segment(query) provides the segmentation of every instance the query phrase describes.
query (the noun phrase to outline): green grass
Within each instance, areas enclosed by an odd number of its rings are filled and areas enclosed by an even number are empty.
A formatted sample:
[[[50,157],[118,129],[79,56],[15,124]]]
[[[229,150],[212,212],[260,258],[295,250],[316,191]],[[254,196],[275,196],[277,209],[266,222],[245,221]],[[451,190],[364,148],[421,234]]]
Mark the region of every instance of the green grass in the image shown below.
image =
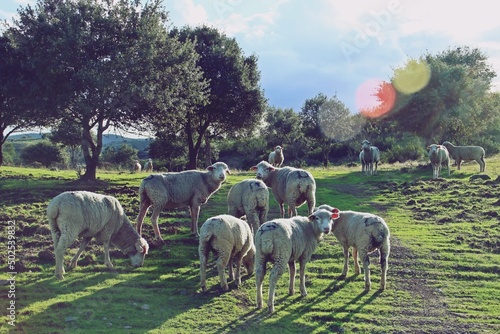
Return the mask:
[[[166,244],[162,248],[152,247],[143,267],[132,269],[128,259],[117,250],[110,254],[116,270],[108,272],[103,263],[102,247],[92,243],[84,253],[78,267],[67,271],[64,282],[54,278],[54,261],[50,258],[52,243],[44,210],[52,197],[65,190],[85,189],[117,196],[132,221],[138,214],[137,188],[145,174],[99,172],[100,184],[76,184],[74,172],[8,167],[0,167],[0,224],[5,227],[10,219],[16,222],[16,233],[16,327],[1,322],[0,333],[86,333],[90,332],[129,333],[328,333],[490,332],[500,332],[500,224],[498,212],[500,156],[487,159],[487,174],[493,178],[489,181],[468,181],[479,170],[475,163],[465,164],[460,172],[452,166],[452,176],[436,181],[430,180],[432,169],[409,165],[381,165],[377,176],[369,177],[362,175],[358,168],[336,167],[310,169],[317,182],[317,205],[325,203],[341,208],[373,212],[385,218],[391,230],[391,245],[387,289],[381,293],[378,289],[380,270],[376,256],[371,257],[372,291],[363,294],[363,275],[354,276],[352,262],[347,280],[338,280],[343,264],[342,250],[333,236],[326,236],[316,251],[306,270],[307,297],[301,298],[296,281],[296,295],[288,296],[288,272],[278,282],[275,314],[255,308],[255,278],[245,276],[239,290],[231,283],[229,292],[220,292],[215,265],[209,267],[206,293],[202,293],[199,284],[199,265],[196,240],[190,236],[188,212],[182,209],[161,213],[160,226]],[[200,225],[211,216],[227,212],[226,197],[231,185],[255,175],[248,172],[234,172],[201,210]],[[7,228],[2,228],[0,240],[4,248],[0,253],[0,279],[7,279]],[[7,320],[8,284],[0,300],[1,316]],[[148,216],[142,232],[149,241],[154,236]],[[277,217],[280,210],[271,197],[269,218]],[[76,251],[76,242],[66,255],[67,262]],[[307,207],[299,207],[299,214],[306,215]],[[264,280],[264,293],[267,294],[268,276]]]

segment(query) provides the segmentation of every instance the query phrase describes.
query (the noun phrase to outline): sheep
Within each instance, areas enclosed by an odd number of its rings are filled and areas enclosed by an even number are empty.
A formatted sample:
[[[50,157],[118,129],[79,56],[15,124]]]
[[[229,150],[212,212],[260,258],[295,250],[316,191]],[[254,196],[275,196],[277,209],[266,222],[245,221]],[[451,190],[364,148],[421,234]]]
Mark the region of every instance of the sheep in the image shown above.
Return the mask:
[[[274,312],[274,304],[275,290],[277,282],[284,272],[286,264],[288,264],[290,278],[289,283],[289,295],[293,295],[295,288],[296,261],[299,261],[300,267],[299,275],[300,279],[300,291],[302,296],[307,296],[307,291],[305,285],[305,270],[306,266],[319,243],[322,239],[323,234],[330,233],[332,226],[332,220],[337,219],[339,216],[326,210],[318,210],[308,217],[303,217],[299,216],[285,219],[277,219],[264,223],[258,230],[255,236],[255,240],[256,254],[255,258],[256,280],[256,301],[258,310],[262,308],[262,290],[263,280],[266,273],[266,268],[267,262],[272,262],[273,266],[271,270],[269,281],[270,282],[267,306],[270,313]]]
[[[364,151],[362,151],[364,150],[360,151],[359,155],[359,159],[361,164],[362,169],[362,173],[365,173],[366,169],[366,165],[364,159]]]
[[[144,171],[148,173],[151,173],[153,170],[153,163],[151,158],[150,157],[146,163],[145,163],[144,167]]]
[[[208,219],[200,228],[199,249],[198,247],[200,262],[200,278],[202,291],[206,292],[206,272],[209,253],[213,252],[216,261],[221,287],[224,291],[228,291],[228,283],[227,283],[224,270],[229,264],[229,279],[234,279],[237,286],[241,286],[241,276],[240,272],[242,263],[245,267],[248,275],[252,274],[254,270],[255,247],[253,240],[253,235],[248,224],[242,220],[230,215],[220,215]],[[233,274],[233,263],[236,263],[236,278]]]
[[[276,146],[273,151],[269,154],[269,163],[273,166],[277,167],[281,167],[282,164],[284,160],[284,156],[283,151],[281,146]]]
[[[257,171],[256,178],[262,180],[267,186],[271,188],[275,198],[280,207],[281,219],[285,217],[284,203],[288,204],[288,213],[290,217],[297,215],[297,208],[307,201],[308,207],[308,215],[311,215],[316,202],[315,197],[316,184],[312,175],[307,171],[290,167],[284,167],[280,168],[274,167],[265,161],[261,161],[258,165],[251,167],[251,170]]]
[[[141,166],[140,162],[137,160],[135,160],[134,163],[133,168],[134,172],[138,173],[141,172],[142,167]]]
[[[154,174],[147,177],[142,181],[139,189],[140,203],[140,211],[137,218],[137,231],[141,235],[144,218],[151,206],[153,211],[151,218],[155,235],[157,241],[163,242],[158,225],[158,218],[163,208],[172,209],[185,206],[189,206],[191,221],[191,231],[193,235],[198,236],[198,220],[201,205],[206,203],[211,195],[217,191],[226,178],[226,174],[230,174],[228,166],[224,162],[219,162],[207,167],[207,171],[191,170],[180,172],[173,172],[161,174]]]
[[[118,200],[113,197],[85,191],[68,191],[60,194],[52,199],[47,208],[47,215],[54,245],[54,250],[56,263],[55,274],[58,280],[62,280],[65,272],[63,263],[65,251],[78,236],[83,238],[78,251],[71,261],[70,265],[71,269],[77,266],[77,262],[88,243],[94,237],[103,244],[105,264],[109,269],[113,269],[109,253],[109,244],[113,245],[129,256],[134,267],[143,266],[145,256],[148,252],[149,246],[145,239],[141,238],[131,224]]]
[[[258,227],[266,221],[269,208],[269,190],[263,181],[255,179],[247,179],[236,184],[230,189],[227,197],[228,213],[233,216],[238,217],[246,216],[246,219],[253,233],[257,231]]]
[[[427,150],[429,150],[429,158],[431,162],[433,169],[433,179],[440,177],[441,168],[443,164],[447,166],[448,172],[448,176],[450,176],[450,168],[449,163],[450,165],[449,153],[445,146],[441,145],[434,144],[427,146]]]
[[[475,160],[479,164],[480,168],[480,172],[485,172],[485,151],[482,147],[478,146],[456,146],[449,142],[450,141],[446,141],[441,145],[445,146],[448,151],[450,156],[454,159],[457,164],[458,171],[460,170],[461,162],[464,161],[468,161]]]
[[[341,211],[328,205],[321,205],[317,209],[323,209],[333,213],[337,213],[341,216],[333,222],[332,232],[343,247],[344,261],[344,265],[342,273],[339,279],[345,279],[348,273],[349,247],[353,247],[353,256],[356,276],[360,273],[360,269],[358,261],[358,254],[362,262],[364,270],[365,287],[363,291],[367,292],[371,289],[370,268],[369,270],[370,261],[368,255],[378,249],[380,253],[381,277],[379,290],[383,291],[386,286],[386,275],[388,267],[388,259],[390,252],[390,231],[384,219],[373,214],[353,211]]]
[[[380,160],[380,150],[376,146],[372,146],[368,140],[364,140],[362,143],[362,149],[363,153],[362,157],[365,165],[365,173],[368,175],[376,175],[377,173],[378,164]],[[360,156],[361,159],[361,153]]]

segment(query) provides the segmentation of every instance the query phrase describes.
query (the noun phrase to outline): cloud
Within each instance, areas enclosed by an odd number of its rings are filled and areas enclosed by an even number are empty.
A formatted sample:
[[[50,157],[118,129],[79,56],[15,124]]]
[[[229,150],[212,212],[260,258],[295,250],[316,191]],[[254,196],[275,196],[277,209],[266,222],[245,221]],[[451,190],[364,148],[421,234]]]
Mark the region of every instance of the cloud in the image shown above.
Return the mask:
[[[174,8],[179,16],[180,14],[180,20],[186,25],[195,26],[207,24],[209,23],[207,11],[205,9],[203,5],[195,5],[192,0],[174,0],[173,3]]]

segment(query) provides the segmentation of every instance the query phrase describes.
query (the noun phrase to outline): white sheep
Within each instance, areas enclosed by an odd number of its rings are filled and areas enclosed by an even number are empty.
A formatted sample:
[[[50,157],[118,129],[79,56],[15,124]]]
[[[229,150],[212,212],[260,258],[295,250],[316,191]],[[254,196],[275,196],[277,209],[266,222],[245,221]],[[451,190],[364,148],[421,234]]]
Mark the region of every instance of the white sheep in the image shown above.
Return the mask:
[[[363,174],[365,172],[367,168],[364,160],[364,152],[362,149],[359,154],[359,160],[361,164],[362,170],[361,170]]]
[[[150,157],[146,163],[145,163],[144,167],[144,171],[148,173],[151,173],[153,170],[153,163],[151,158]]]
[[[255,248],[253,240],[253,235],[248,224],[242,220],[230,215],[220,215],[208,219],[200,228],[199,248],[201,289],[206,292],[206,273],[208,258],[211,251],[214,254],[221,286],[224,291],[228,291],[228,284],[225,275],[225,269],[228,265],[229,271],[229,280],[234,279],[237,286],[241,285],[241,265],[243,264],[249,276],[254,272]],[[236,266],[236,277],[234,277],[233,268],[233,262]]]
[[[269,163],[273,166],[277,167],[281,167],[282,164],[284,160],[284,156],[283,151],[281,146],[276,146],[273,151],[269,154]]]
[[[305,285],[305,270],[306,266],[319,243],[322,239],[323,234],[330,233],[332,226],[332,220],[338,218],[338,214],[334,214],[326,210],[318,210],[308,217],[303,217],[299,216],[286,219],[277,219],[267,222],[260,227],[255,236],[256,258],[255,256],[256,284],[257,292],[256,296],[257,308],[262,309],[262,286],[266,271],[267,262],[272,262],[273,266],[271,270],[269,281],[268,312],[274,312],[274,301],[276,285],[288,265],[290,278],[289,285],[289,295],[293,295],[296,271],[296,261],[299,261],[300,269],[299,273],[300,281],[300,291],[302,296],[307,296],[307,291]]]
[[[365,166],[365,173],[368,175],[376,175],[377,173],[378,164],[380,161],[380,150],[376,146],[372,146],[368,140],[364,140],[362,143],[363,159]],[[361,158],[361,153],[360,156]]]
[[[485,151],[482,147],[478,146],[456,146],[448,141],[444,141],[442,145],[446,147],[448,151],[450,156],[454,159],[457,164],[458,171],[460,170],[461,162],[464,161],[470,161],[475,160],[479,164],[480,168],[480,172],[485,172]]]
[[[386,275],[388,267],[388,259],[390,252],[390,231],[384,219],[378,216],[368,213],[349,211],[341,211],[328,205],[322,205],[317,209],[323,209],[333,213],[339,213],[340,217],[333,224],[332,231],[335,236],[343,247],[344,263],[341,279],[345,278],[348,272],[349,252],[349,248],[353,247],[353,257],[356,275],[360,274],[360,269],[358,261],[358,253],[364,269],[365,291],[371,290],[370,268],[369,270],[370,261],[368,255],[378,249],[380,253],[381,276],[380,285],[380,290],[384,290],[386,285]]]
[[[135,159],[133,167],[134,172],[138,173],[141,172],[142,167],[139,161]]]
[[[288,167],[277,168],[272,166],[267,161],[262,161],[257,165],[250,168],[257,172],[256,177],[264,181],[265,184],[272,189],[274,196],[280,207],[281,216],[283,219],[285,215],[284,206],[285,202],[288,206],[288,211],[289,217],[296,216],[298,207],[307,202],[308,206],[308,215],[312,214],[316,201],[315,196],[316,184],[312,174],[304,170]]]
[[[427,147],[429,151],[429,157],[433,170],[433,178],[439,178],[441,169],[443,165],[447,166],[448,172],[448,176],[450,176],[450,162],[448,150],[442,145],[432,144]]]
[[[258,227],[266,221],[269,208],[269,190],[263,181],[255,179],[248,179],[240,182],[231,187],[227,196],[228,212],[231,216],[239,217],[246,216],[246,219],[253,233],[257,232]]]
[[[226,178],[226,174],[230,174],[228,166],[222,162],[218,162],[208,167],[206,171],[193,170],[150,175],[142,181],[139,189],[140,201],[140,210],[137,220],[137,230],[140,235],[142,232],[142,225],[149,208],[152,206],[152,214],[151,219],[153,226],[156,239],[162,241],[162,239],[158,225],[158,217],[163,209],[171,209],[188,206],[190,211],[191,221],[191,231],[193,235],[198,235],[198,220],[201,205],[206,203],[211,195],[217,191]]]
[[[47,208],[47,215],[53,240],[56,263],[55,275],[58,279],[62,279],[65,272],[63,263],[65,250],[79,237],[83,238],[78,251],[71,261],[70,265],[71,269],[77,266],[77,262],[86,246],[93,237],[99,242],[103,243],[105,264],[109,269],[113,268],[109,253],[109,244],[113,245],[129,256],[134,267],[142,266],[149,247],[147,242],[135,231],[118,200],[113,197],[85,191],[69,191],[60,194],[52,199]]]

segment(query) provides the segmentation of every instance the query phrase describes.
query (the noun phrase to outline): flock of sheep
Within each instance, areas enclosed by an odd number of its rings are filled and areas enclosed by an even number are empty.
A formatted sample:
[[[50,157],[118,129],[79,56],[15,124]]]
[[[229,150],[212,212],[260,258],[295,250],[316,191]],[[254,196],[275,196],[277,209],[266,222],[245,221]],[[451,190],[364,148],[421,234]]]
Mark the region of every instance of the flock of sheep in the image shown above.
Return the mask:
[[[269,280],[270,284],[267,304],[269,312],[274,312],[274,295],[277,282],[288,266],[290,274],[289,295],[293,295],[297,261],[299,265],[300,292],[302,296],[307,295],[305,284],[305,267],[324,235],[333,233],[343,248],[344,264],[341,278],[345,278],[348,272],[349,250],[351,246],[356,275],[360,273],[359,257],[363,265],[365,280],[365,291],[369,291],[371,286],[368,254],[379,249],[381,270],[380,289],[385,289],[386,283],[387,262],[390,251],[390,232],[386,223],[381,217],[368,213],[340,210],[328,205],[315,206],[316,183],[312,175],[306,170],[289,167],[281,167],[284,157],[282,148],[278,145],[269,156],[269,162],[263,161],[250,169],[256,172],[256,178],[243,180],[232,187],[227,196],[228,213],[209,218],[201,227],[198,236],[198,219],[201,205],[207,202],[210,196],[218,190],[230,172],[228,166],[220,161],[208,167],[205,171],[193,170],[175,173],[153,174],[145,178],[139,187],[140,209],[135,230],[125,214],[121,205],[114,197],[83,191],[64,192],[53,199],[47,207],[47,214],[54,245],[56,264],[55,274],[58,279],[63,279],[64,270],[63,261],[65,251],[77,237],[83,238],[80,248],[69,264],[76,268],[78,259],[88,243],[93,237],[103,244],[105,263],[108,268],[113,268],[109,255],[110,243],[131,257],[132,266],[142,266],[149,247],[145,239],[141,237],[142,227],[147,211],[152,207],[152,220],[156,241],[162,241],[157,219],[162,210],[189,206],[192,234],[199,237],[200,278],[202,291],[206,291],[206,271],[209,254],[213,252],[222,289],[228,291],[228,285],[224,270],[228,269],[229,277],[237,286],[241,284],[241,266],[250,276],[255,270],[257,307],[262,308],[262,286],[268,262],[273,263]],[[459,147],[446,142],[441,145],[429,145],[429,156],[434,169],[433,177],[438,177],[442,163],[449,167],[450,156],[456,160],[459,168],[461,160],[476,160],[484,171],[484,150],[478,146]],[[360,153],[362,171],[371,175],[377,173],[377,167],[380,160],[380,151],[365,140]],[[269,199],[269,187],[279,205],[281,218],[268,221]],[[308,207],[308,217],[297,216],[297,208],[306,203]],[[284,204],[288,207],[288,218],[285,218]]]

